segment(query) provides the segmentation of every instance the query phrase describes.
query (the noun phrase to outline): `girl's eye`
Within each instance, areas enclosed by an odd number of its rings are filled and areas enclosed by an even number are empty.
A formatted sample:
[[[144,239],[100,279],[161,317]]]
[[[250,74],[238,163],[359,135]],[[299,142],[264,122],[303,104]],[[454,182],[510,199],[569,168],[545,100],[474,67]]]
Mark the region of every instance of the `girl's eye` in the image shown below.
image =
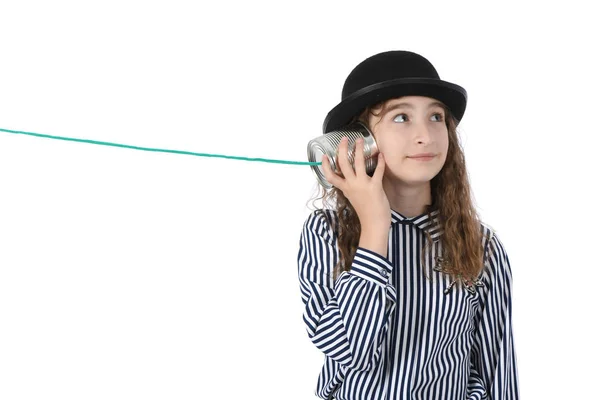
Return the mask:
[[[393,120],[395,122],[405,122],[407,119],[407,115],[402,113],[395,116]],[[436,117],[438,118],[434,121],[437,122],[442,122],[444,119],[444,117],[442,113],[435,113],[432,117],[432,118]]]
[[[434,114],[434,116],[439,116],[438,122],[439,120],[439,122],[443,121],[443,114],[439,113],[435,113],[437,114]]]
[[[403,122],[405,121],[400,121],[398,120],[400,116],[401,117],[404,118],[408,116],[405,114],[399,114],[395,116],[393,120],[395,122]]]

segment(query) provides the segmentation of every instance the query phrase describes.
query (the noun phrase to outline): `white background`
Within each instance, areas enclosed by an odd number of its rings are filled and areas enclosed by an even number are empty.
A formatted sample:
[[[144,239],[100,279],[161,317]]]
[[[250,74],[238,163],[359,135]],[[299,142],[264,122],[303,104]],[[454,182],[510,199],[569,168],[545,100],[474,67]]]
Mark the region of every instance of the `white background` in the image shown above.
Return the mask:
[[[122,0],[111,2],[2,2],[0,6],[0,128],[141,146],[231,155],[306,161],[306,142],[320,134],[324,116],[339,100],[344,79],[357,62],[380,51],[399,49],[416,51],[433,62],[442,79],[465,86],[470,98],[460,129],[476,203],[483,220],[496,229],[509,254],[514,278],[514,333],[523,399],[588,398],[597,392],[599,259],[597,198],[599,137],[598,15],[578,1],[496,3],[412,2],[135,2]],[[312,210],[306,204],[318,187],[309,167],[148,152],[33,137],[0,132],[0,399],[312,399],[323,357],[308,339],[303,323],[296,260],[301,224]]]

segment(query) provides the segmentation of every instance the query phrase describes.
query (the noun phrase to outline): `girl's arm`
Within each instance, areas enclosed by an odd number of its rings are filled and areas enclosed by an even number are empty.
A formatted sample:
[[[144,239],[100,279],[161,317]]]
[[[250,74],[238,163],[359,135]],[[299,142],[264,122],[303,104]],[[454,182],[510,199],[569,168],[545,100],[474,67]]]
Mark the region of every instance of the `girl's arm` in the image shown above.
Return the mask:
[[[482,293],[480,308],[475,318],[476,324],[473,346],[471,353],[471,372],[468,389],[468,399],[514,400],[519,398],[517,366],[513,339],[512,318],[512,274],[509,259],[503,245],[498,236],[494,233],[489,242],[484,273],[482,279],[484,286]]]
[[[388,318],[396,304],[396,290],[389,282],[392,270],[392,264],[380,254],[359,246],[349,272],[343,272],[333,283],[332,274],[338,257],[333,230],[324,216],[313,211],[304,224],[299,242],[298,269],[302,300],[305,306],[303,316],[309,337],[316,346],[329,357],[346,367],[361,370],[369,369],[374,356],[378,353],[388,326]]]

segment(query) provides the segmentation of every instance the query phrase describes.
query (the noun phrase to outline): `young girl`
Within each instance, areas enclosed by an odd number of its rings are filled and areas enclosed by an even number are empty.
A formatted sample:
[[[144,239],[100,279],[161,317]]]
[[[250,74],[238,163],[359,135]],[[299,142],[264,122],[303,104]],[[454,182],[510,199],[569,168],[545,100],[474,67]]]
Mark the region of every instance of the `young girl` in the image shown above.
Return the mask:
[[[432,64],[422,56],[409,51],[390,51],[369,57],[353,69],[344,84],[341,102],[325,117],[324,134],[358,120],[364,122],[372,132],[381,155],[372,176],[366,173],[362,142],[357,142],[354,169],[348,159],[349,147],[343,139],[338,148],[340,171],[333,171],[325,155],[322,160],[324,174],[333,187],[321,197],[334,202],[335,207],[315,210],[304,223],[299,243],[298,264],[301,295],[305,308],[303,317],[310,339],[326,355],[314,394],[323,399],[354,400],[392,399],[519,399],[519,390],[512,329],[512,275],[508,256],[500,239],[493,229],[479,220],[472,202],[464,156],[457,137],[456,128],[466,109],[466,91],[460,86],[441,80]]]

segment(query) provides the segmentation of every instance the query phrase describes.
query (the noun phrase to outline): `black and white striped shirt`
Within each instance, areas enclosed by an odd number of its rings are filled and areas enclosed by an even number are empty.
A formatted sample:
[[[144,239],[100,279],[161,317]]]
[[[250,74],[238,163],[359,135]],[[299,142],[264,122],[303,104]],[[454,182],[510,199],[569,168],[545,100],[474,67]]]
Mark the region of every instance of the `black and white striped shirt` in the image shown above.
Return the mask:
[[[334,283],[333,270],[339,256],[336,238],[337,218],[333,210],[325,209],[333,222],[331,227],[323,215],[312,212],[304,223],[299,242],[298,265],[301,295],[305,308],[303,317],[310,339],[325,355],[324,365],[319,376],[315,393],[319,398],[343,400],[400,399],[519,399],[518,380],[512,329],[512,275],[509,260],[502,243],[493,229],[482,223],[485,268],[480,277],[481,285],[471,290],[459,283],[453,284],[448,274],[434,270],[437,258],[442,255],[440,237],[443,233],[435,209],[431,218],[426,214],[408,218],[393,210],[386,258],[365,248],[358,247],[350,271],[342,273]],[[429,229],[434,242],[431,252],[426,254],[424,270],[421,261],[421,249],[426,240],[424,229]]]

